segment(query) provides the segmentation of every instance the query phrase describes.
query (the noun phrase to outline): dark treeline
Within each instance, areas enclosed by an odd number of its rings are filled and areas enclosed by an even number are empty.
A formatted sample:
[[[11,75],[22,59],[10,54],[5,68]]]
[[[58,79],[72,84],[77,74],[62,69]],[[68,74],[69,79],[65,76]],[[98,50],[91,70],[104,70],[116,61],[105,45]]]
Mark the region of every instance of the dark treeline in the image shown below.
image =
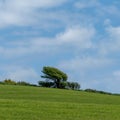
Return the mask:
[[[43,67],[42,71],[43,75],[40,77],[44,79],[45,80],[38,81],[38,84],[32,84],[28,82],[23,81],[19,81],[17,82],[13,80],[9,79],[6,79],[0,82],[0,84],[5,85],[15,85],[28,86],[43,87],[52,88],[65,89],[76,90],[80,90],[80,84],[77,82],[73,82],[67,81],[68,77],[66,73],[63,72],[57,68],[46,66],[44,67]],[[86,92],[98,93],[112,95],[120,95],[120,94],[113,94],[108,92],[96,90],[94,89],[85,89],[87,90],[82,90]]]
[[[4,79],[6,80],[0,81],[0,84],[5,85],[15,85],[28,86],[38,86],[34,84],[33,84],[23,81],[19,81],[17,82],[13,80],[9,79]]]
[[[40,81],[39,80],[38,85],[29,83],[24,81],[19,81],[17,82],[13,80],[9,79],[4,79],[6,80],[0,81],[1,86],[2,85],[16,85],[25,86],[29,86],[42,87],[55,88],[53,83],[51,82]],[[68,82],[67,87],[66,84],[63,88],[64,89],[70,89],[75,90],[88,92],[93,93],[105,94],[109,95],[113,95],[120,96],[120,94],[107,92],[94,89],[92,89],[88,88],[90,89],[80,90],[80,87],[78,83],[74,82]],[[66,85],[66,88],[65,87]]]
[[[60,89],[69,89],[76,90],[80,90],[80,84],[76,82],[61,82],[60,85]],[[40,81],[38,82],[39,86],[44,87],[53,88],[57,88],[55,83],[54,82],[46,81]]]
[[[13,80],[9,79],[4,79],[6,80],[0,81],[0,84],[5,85],[14,85],[29,86],[44,87],[53,88],[57,88],[54,84],[53,82],[43,81],[38,81],[38,85],[29,83],[24,81],[19,81],[17,82]],[[61,86],[61,89],[66,89],[79,90],[80,89],[80,85],[76,82],[62,82],[60,86]]]

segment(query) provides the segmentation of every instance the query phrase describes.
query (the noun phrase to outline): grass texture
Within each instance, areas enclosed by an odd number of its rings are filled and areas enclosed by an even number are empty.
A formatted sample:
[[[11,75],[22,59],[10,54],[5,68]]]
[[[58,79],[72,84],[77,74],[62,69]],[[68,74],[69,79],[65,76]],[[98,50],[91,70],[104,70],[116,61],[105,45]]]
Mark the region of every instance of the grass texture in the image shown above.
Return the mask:
[[[57,89],[44,88],[36,87],[25,86],[5,85],[0,85],[0,120],[120,120],[120,96],[108,95],[100,94],[96,93],[92,93],[80,91],[65,90]]]

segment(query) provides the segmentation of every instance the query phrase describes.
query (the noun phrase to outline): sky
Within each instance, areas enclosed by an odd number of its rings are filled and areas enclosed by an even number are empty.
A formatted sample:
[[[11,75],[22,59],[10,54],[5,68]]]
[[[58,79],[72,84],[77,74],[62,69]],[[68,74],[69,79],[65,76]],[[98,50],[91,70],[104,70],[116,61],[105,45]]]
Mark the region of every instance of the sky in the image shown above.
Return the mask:
[[[55,67],[65,72],[68,76],[69,81],[79,82],[81,86],[81,89],[85,89],[89,88],[94,89],[101,90],[114,93],[120,93],[120,0],[43,0],[0,0],[0,80],[9,79],[9,78],[16,81],[24,81],[37,84],[38,81],[41,80],[42,70],[43,66],[50,66]]]

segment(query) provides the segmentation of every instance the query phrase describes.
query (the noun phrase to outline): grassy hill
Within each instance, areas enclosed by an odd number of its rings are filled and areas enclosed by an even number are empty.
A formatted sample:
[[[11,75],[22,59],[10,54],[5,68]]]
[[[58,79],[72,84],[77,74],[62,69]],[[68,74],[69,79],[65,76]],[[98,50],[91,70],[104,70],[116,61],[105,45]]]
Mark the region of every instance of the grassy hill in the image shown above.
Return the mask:
[[[35,87],[26,86],[4,85],[0,85],[0,120],[120,120],[120,96],[108,95],[101,94],[95,93],[91,93],[80,91],[65,90]]]

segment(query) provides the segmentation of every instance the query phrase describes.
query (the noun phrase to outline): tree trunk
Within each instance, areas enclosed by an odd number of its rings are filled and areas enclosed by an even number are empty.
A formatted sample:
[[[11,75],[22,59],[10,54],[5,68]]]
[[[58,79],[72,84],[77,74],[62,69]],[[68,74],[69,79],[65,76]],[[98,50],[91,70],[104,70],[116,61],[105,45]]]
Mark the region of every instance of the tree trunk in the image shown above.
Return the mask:
[[[60,80],[56,80],[56,87],[59,88],[60,88]]]

